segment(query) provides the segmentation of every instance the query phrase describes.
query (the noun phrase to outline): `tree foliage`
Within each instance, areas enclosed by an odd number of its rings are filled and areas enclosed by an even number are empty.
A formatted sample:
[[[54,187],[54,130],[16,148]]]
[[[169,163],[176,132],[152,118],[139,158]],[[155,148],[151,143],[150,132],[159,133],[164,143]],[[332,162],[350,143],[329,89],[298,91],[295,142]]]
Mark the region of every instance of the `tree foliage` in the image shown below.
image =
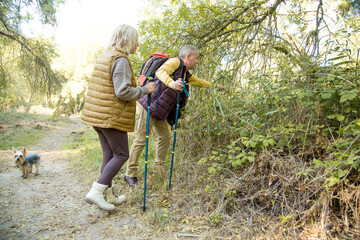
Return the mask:
[[[255,209],[263,209],[283,218],[286,224],[290,218],[300,225],[307,223],[308,216],[318,210],[320,205],[315,201],[310,205],[306,199],[318,199],[327,195],[328,199],[341,198],[328,190],[359,184],[360,146],[358,140],[360,133],[359,101],[359,19],[357,1],[314,1],[301,0],[291,1],[224,1],[191,1],[156,1],[156,9],[150,9],[140,27],[144,40],[140,55],[145,56],[154,51],[164,51],[176,55],[182,45],[191,44],[199,47],[201,55],[200,64],[195,72],[197,76],[226,86],[226,91],[191,88],[191,96],[185,116],[181,123],[184,131],[182,147],[185,153],[190,141],[198,151],[191,151],[191,158],[199,159],[199,164],[207,166],[208,173],[215,178],[220,173],[237,179],[230,189],[224,189],[219,198],[233,197],[233,202],[228,201],[229,206],[219,205],[212,215],[228,214],[229,209],[244,209],[239,196],[250,200]],[[352,204],[342,202],[343,217],[359,214]],[[217,186],[210,179],[206,189],[211,192],[212,186]],[[360,219],[353,218],[354,223]]]
[[[27,89],[29,89],[29,102],[31,102],[35,94],[40,97],[45,96],[49,102],[51,99],[51,95],[61,87],[60,83],[65,80],[61,74],[53,71],[51,67],[51,62],[57,55],[52,41],[39,38],[31,38],[27,37],[22,33],[21,28],[22,24],[33,18],[33,14],[32,10],[36,9],[42,23],[47,24],[55,25],[56,21],[55,17],[56,9],[64,0],[39,1],[29,0],[25,1],[9,0],[5,0],[0,2],[0,41],[3,47],[0,50],[0,97],[2,101],[1,109],[17,102],[22,98],[26,96]],[[11,91],[11,83],[20,83],[23,88],[18,95]]]

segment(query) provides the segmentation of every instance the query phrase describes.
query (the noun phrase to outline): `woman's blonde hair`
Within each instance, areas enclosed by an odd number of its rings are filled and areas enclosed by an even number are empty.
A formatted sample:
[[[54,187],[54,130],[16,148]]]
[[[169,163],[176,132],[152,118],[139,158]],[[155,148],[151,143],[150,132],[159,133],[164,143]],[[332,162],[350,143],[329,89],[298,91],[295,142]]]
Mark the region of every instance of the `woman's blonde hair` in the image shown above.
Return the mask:
[[[136,45],[139,37],[139,31],[130,25],[122,24],[115,29],[112,35],[110,43],[110,47],[111,47],[117,50],[121,50],[125,52],[127,54],[129,54],[131,49]]]

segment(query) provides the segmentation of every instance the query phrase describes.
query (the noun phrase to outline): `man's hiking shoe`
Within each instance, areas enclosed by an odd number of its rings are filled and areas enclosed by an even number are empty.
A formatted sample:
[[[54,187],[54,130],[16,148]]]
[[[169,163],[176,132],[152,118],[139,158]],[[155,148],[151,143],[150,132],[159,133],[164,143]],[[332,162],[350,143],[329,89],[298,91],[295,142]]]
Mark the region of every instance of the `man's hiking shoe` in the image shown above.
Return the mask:
[[[138,185],[138,181],[137,177],[131,177],[125,176],[124,178],[125,182],[126,182],[132,187],[136,187]]]

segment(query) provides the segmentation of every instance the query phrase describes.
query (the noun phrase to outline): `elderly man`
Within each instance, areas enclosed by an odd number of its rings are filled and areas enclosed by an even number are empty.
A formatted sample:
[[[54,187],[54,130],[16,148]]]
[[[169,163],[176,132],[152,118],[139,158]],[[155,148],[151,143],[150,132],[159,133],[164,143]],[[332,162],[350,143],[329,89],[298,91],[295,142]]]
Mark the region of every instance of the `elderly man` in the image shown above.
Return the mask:
[[[198,63],[199,51],[195,46],[187,45],[181,49],[178,58],[169,58],[156,72],[156,78],[161,81],[156,81],[155,91],[152,96],[153,101],[151,105],[149,127],[153,129],[157,139],[156,150],[155,165],[160,166],[164,163],[170,143],[171,137],[169,125],[173,125],[175,121],[176,97],[178,91],[182,91],[181,96],[181,101],[180,105],[183,109],[186,103],[186,96],[183,90],[185,86],[183,82],[179,78],[183,79],[185,83],[193,84],[193,86],[210,88],[213,85],[207,81],[199,79],[191,74],[189,71],[194,69]],[[138,168],[138,161],[141,153],[146,143],[147,108],[147,96],[145,96],[138,101],[139,112],[139,118],[137,121],[135,129],[135,138],[130,151],[130,156],[127,165],[126,175],[124,179],[131,187],[135,187],[138,182],[137,176]]]

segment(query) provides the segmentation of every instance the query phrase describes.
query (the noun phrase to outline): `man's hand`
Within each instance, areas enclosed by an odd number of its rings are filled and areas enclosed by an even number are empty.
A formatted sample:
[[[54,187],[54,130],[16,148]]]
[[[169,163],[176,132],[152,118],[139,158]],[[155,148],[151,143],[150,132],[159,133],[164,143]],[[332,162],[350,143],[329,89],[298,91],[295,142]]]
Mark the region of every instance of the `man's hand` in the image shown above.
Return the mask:
[[[175,81],[170,84],[170,88],[171,88],[178,91],[182,91],[184,86],[181,80],[176,80],[178,81]]]

